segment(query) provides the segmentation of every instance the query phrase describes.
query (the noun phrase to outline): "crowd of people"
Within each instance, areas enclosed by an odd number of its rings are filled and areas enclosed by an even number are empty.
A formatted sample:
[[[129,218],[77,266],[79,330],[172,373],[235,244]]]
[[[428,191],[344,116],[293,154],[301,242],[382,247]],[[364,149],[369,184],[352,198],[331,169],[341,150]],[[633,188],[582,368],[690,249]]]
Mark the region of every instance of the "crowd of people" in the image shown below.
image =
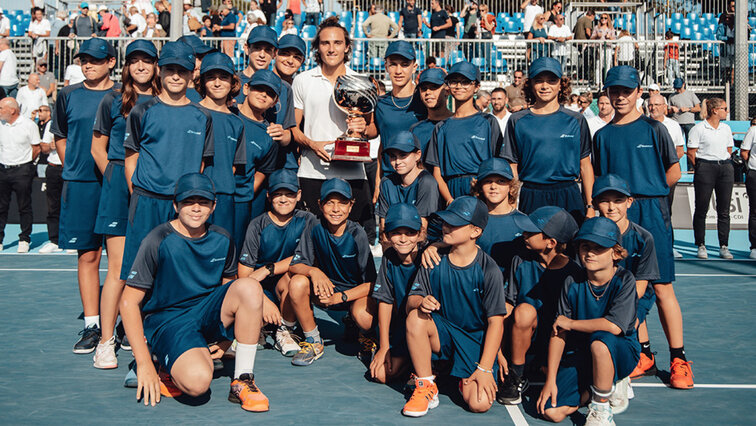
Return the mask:
[[[0,230],[5,226],[11,193],[17,196],[21,218],[18,252],[28,252],[31,232],[31,185],[39,155],[47,154],[48,251],[76,250],[84,326],[72,352],[93,355],[95,369],[117,368],[117,350],[131,349],[137,363],[126,381],[148,405],[167,397],[204,395],[213,379],[214,360],[233,356],[235,366],[228,398],[250,412],[268,411],[271,403],[254,381],[257,346],[269,336],[294,366],[306,367],[328,354],[312,308],[344,310],[345,338],[359,341],[368,377],[379,384],[412,378],[412,394],[401,413],[418,418],[439,404],[437,378],[456,377],[464,403],[473,412],[486,412],[494,403],[519,404],[531,380],[545,381],[537,403],[540,416],[559,423],[587,402],[589,425],[608,425],[629,406],[630,379],[655,374],[657,361],[650,344],[646,316],[655,302],[669,348],[670,386],[683,390],[695,386],[684,348],[682,313],[674,291],[675,274],[671,204],[684,152],[695,169],[696,210],[693,218],[700,258],[706,254],[703,229],[711,193],[716,192],[721,257],[728,258],[729,204],[733,181],[731,132],[725,122],[728,104],[720,98],[709,98],[704,107],[679,78],[673,82],[678,92],[667,101],[653,85],[644,100],[638,70],[624,61],[609,68],[601,94],[583,93],[574,93],[558,58],[534,56],[526,72],[515,70],[513,85],[483,92],[479,68],[464,60],[446,69],[430,67],[418,75],[414,45],[400,39],[381,47],[392,89],[380,93],[373,113],[354,117],[334,106],[333,91],[338,78],[357,74],[348,65],[353,45],[349,32],[333,17],[321,21],[311,45],[317,66],[299,73],[306,54],[305,41],[295,34],[280,36],[266,24],[251,28],[244,43],[250,62],[238,74],[230,57],[191,34],[157,48],[150,40],[136,39],[126,46],[120,84],[111,79],[117,62],[114,47],[100,36],[83,41],[76,53],[82,79],[56,91],[42,61],[24,87],[3,78],[10,64],[7,39],[0,40],[0,83],[9,95],[0,101]],[[335,139],[347,132],[370,139],[373,162],[332,161]],[[752,126],[740,152],[748,162],[747,191],[756,194],[756,163],[748,154],[756,139]],[[756,249],[756,202],[752,201],[749,236]],[[107,249],[107,274],[101,290],[99,272],[103,246]],[[702,111],[705,119],[696,125],[691,115]]]

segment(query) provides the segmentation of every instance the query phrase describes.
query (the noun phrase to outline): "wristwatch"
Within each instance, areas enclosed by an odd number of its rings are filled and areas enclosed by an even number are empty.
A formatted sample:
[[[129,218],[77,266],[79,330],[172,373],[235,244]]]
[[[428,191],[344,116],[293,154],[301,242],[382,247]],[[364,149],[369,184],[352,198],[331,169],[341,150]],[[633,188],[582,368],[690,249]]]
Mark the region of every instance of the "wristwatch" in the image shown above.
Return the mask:
[[[345,292],[340,293],[342,294],[341,299],[342,299],[342,303],[347,303],[348,301],[348,297]]]
[[[275,265],[272,263],[268,263],[270,264],[266,264],[265,267],[269,273],[269,276],[271,276],[275,275]]]

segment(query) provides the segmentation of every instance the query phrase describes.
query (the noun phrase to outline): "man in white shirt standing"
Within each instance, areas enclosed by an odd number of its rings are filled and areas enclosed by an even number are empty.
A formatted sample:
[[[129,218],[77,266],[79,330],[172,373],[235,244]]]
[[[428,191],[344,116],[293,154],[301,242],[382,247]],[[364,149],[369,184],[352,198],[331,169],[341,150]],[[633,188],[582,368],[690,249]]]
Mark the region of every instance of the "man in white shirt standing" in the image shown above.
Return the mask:
[[[53,135],[50,131],[52,120],[48,120],[44,127],[40,145],[42,153],[47,154],[47,166],[45,170],[45,191],[47,203],[47,211],[46,222],[49,241],[40,248],[39,253],[50,253],[63,251],[58,246],[59,226],[59,222],[62,190],[63,186],[62,171],[62,163],[55,148],[54,139]],[[42,108],[40,114],[50,114],[49,111],[42,112],[45,108]]]
[[[15,97],[18,87],[19,80],[17,74],[17,59],[11,48],[9,40],[5,38],[0,38],[0,86],[8,97]]]
[[[750,251],[749,258],[756,260],[756,155],[752,156],[751,153],[756,147],[756,118],[751,120],[751,126],[746,134],[740,149],[741,155],[747,164],[746,177],[745,184],[749,202],[749,208],[748,231],[750,246]]]
[[[138,8],[135,6],[131,6],[129,10],[129,15],[130,25],[126,28],[130,33],[131,37],[136,38],[140,38],[142,37],[147,26],[147,23],[145,19],[139,12]]]
[[[544,12],[543,6],[538,5],[538,0],[524,0],[521,4],[521,9],[524,10],[523,25],[523,33],[526,34],[530,31],[532,24],[534,21],[536,16]]]
[[[39,86],[40,80],[38,73],[31,73],[28,78],[27,85],[20,88],[17,93],[16,99],[20,107],[20,114],[26,118],[33,119],[32,113],[38,109],[42,105],[48,105],[46,91]]]
[[[0,100],[0,157],[0,250],[2,250],[2,245],[12,192],[15,193],[18,205],[21,229],[19,236],[18,253],[25,253],[29,251],[33,219],[31,196],[32,192],[32,181],[36,173],[36,168],[32,161],[40,154],[40,141],[39,130],[36,124],[29,119],[21,116],[18,104],[15,99],[9,97]]]
[[[3,9],[0,9],[0,37],[7,37],[10,35],[10,31],[11,27],[9,18],[4,15],[4,13]]]
[[[603,92],[598,97],[597,104],[599,113],[598,115],[594,115],[586,119],[589,126],[591,137],[600,129],[602,128],[612,120],[614,116],[614,110],[607,94]]]
[[[491,93],[490,104],[492,109],[492,113],[496,118],[499,124],[502,135],[506,130],[507,122],[512,114],[507,109],[508,99],[506,91],[500,87],[496,87]]]
[[[555,24],[550,26],[548,33],[548,39],[553,40],[555,44],[552,49],[552,56],[559,61],[564,71],[567,53],[566,41],[570,40],[574,37],[569,27],[565,25],[565,19],[564,15],[557,15],[555,18]]]
[[[27,34],[31,39],[36,41],[40,37],[49,37],[51,30],[51,25],[50,21],[45,18],[43,10],[40,8],[32,8],[32,19],[27,30]]]

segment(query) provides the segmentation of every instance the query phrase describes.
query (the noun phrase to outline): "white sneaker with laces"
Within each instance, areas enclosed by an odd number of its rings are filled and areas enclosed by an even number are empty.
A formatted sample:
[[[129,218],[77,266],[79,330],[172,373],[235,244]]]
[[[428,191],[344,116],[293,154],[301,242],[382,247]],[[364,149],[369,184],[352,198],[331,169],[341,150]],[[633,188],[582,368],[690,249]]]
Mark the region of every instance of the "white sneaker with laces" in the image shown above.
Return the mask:
[[[289,329],[284,327],[279,327],[276,331],[274,348],[279,351],[280,351],[283,356],[289,357],[293,357],[300,349],[298,342],[293,338]]]
[[[0,252],[3,251],[3,244],[0,244]]]
[[[30,243],[25,241],[19,241],[17,251],[19,253],[28,253],[30,248]]]
[[[683,258],[683,256],[678,250],[673,248],[673,257],[679,259],[679,258]]]
[[[613,417],[612,409],[609,403],[601,403],[591,402],[589,405],[589,409],[585,424],[585,426],[616,426]]]
[[[95,352],[93,359],[94,361],[94,367],[100,369],[112,369],[117,368],[118,364],[115,352],[115,336],[111,336],[105,343],[98,343]]]
[[[699,245],[697,251],[697,257],[700,259],[708,259],[708,254],[705,246],[703,245]]]
[[[46,254],[53,253],[62,252],[63,250],[59,248],[57,244],[51,242],[47,242],[40,248],[39,253],[42,254]]]
[[[632,382],[629,382],[628,385],[628,400],[630,400],[634,399],[634,391],[632,386]]]
[[[615,389],[609,400],[613,416],[625,412],[629,405],[629,395],[628,395],[630,383],[629,376],[615,383]]]
[[[719,254],[720,258],[729,260],[733,259],[733,256],[726,245],[724,245],[720,247]]]
[[[756,249],[751,249],[750,253],[749,258],[752,259],[756,260]],[[2,246],[0,244],[0,250],[2,250]]]

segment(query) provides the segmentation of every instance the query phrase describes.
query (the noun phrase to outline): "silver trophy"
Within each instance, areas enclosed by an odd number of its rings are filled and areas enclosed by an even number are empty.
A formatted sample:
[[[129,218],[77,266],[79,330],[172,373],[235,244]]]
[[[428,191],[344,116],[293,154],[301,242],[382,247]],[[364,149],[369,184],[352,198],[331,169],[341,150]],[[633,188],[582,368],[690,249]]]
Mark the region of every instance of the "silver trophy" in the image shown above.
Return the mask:
[[[337,78],[333,94],[333,99],[337,106],[351,118],[372,113],[377,105],[378,97],[376,85],[371,78],[360,75],[344,75]],[[350,161],[367,162],[371,161],[369,141],[361,134],[347,132],[336,139],[332,156],[332,161]]]

